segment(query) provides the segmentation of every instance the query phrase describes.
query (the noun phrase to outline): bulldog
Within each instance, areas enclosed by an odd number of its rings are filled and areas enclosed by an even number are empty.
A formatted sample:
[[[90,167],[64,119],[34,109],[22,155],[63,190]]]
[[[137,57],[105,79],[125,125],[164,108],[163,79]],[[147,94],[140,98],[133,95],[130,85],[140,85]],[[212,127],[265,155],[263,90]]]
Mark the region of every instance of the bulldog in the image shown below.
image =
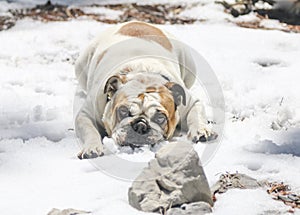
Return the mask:
[[[105,136],[111,137],[120,146],[139,147],[143,145],[153,145],[161,141],[170,139],[178,134],[178,130],[185,132],[190,140],[196,143],[203,142],[216,138],[217,135],[208,128],[205,112],[200,100],[192,96],[189,90],[195,82],[196,73],[194,61],[188,48],[178,41],[172,35],[153,25],[147,23],[134,21],[117,25],[106,30],[90,43],[87,49],[81,54],[76,62],[75,71],[79,86],[85,95],[84,101],[75,119],[75,133],[82,143],[83,149],[78,155],[79,159],[93,158],[103,155],[103,146],[102,141]]]

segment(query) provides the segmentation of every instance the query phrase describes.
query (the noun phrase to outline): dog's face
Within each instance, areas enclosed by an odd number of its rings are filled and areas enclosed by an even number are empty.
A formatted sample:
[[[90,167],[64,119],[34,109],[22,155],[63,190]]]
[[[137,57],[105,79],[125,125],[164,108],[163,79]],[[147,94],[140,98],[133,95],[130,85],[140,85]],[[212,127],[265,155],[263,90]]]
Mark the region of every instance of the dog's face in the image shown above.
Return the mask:
[[[185,93],[183,88],[179,85],[168,81],[158,74],[143,74],[141,73],[128,80],[128,77],[112,76],[107,82],[104,91],[108,97],[108,101],[104,112],[103,121],[108,135],[114,139],[116,143],[122,146],[128,145],[132,147],[138,147],[144,145],[153,145],[172,136],[179,119],[178,113],[176,109],[178,105],[182,103],[185,104]]]

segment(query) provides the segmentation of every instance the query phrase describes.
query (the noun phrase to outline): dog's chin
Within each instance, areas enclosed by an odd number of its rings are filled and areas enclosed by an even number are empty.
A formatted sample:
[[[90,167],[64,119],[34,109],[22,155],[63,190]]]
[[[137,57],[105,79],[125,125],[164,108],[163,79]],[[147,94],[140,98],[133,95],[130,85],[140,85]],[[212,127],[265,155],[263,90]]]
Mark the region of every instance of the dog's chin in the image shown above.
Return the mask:
[[[140,147],[150,145],[148,146],[153,146],[158,143],[164,140],[164,139],[163,135],[158,132],[151,130],[148,134],[144,134],[142,135],[135,132],[131,129],[125,128],[119,128],[113,132],[112,137],[114,139],[115,143],[119,145],[120,146],[129,146],[133,148],[138,148]]]

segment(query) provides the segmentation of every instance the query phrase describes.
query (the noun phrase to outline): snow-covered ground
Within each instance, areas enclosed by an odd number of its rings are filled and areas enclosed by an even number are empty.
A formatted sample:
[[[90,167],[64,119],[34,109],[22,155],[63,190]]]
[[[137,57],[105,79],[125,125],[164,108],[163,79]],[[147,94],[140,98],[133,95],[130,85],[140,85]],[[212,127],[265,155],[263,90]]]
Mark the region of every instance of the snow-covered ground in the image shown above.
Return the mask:
[[[76,83],[73,64],[80,50],[84,48],[93,37],[105,29],[108,25],[86,20],[63,22],[43,23],[25,19],[9,30],[0,32],[0,200],[0,213],[6,215],[23,214],[38,215],[45,214],[53,208],[73,208],[91,211],[95,214],[123,214],[134,215],[146,214],[132,208],[127,202],[127,192],[131,182],[116,179],[97,170],[89,160],[78,160],[76,156],[80,149],[73,131],[73,100]],[[220,81],[226,101],[226,125],[219,149],[213,158],[204,167],[211,186],[218,178],[220,173],[238,171],[256,178],[288,183],[295,192],[300,193],[300,72],[300,35],[275,31],[256,30],[240,28],[224,21],[215,21],[210,13],[208,22],[182,26],[161,26],[197,50],[209,62]],[[285,214],[289,208],[282,203],[272,200],[264,190],[233,190],[219,196],[214,208],[214,214]],[[195,149],[200,150],[200,146],[196,145]],[[300,214],[300,210],[296,210],[296,214]]]

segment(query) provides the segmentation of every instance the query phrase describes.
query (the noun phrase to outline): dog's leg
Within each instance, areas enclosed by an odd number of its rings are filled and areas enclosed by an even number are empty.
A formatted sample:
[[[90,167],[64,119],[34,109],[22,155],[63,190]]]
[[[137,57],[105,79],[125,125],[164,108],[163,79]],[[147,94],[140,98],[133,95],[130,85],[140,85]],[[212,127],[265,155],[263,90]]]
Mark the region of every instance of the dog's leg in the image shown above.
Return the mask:
[[[103,155],[103,149],[102,138],[95,125],[95,124],[89,116],[84,110],[81,110],[77,116],[75,122],[75,126],[76,134],[79,138],[81,141],[83,145],[83,147],[82,151],[78,154],[78,158],[80,159],[84,159],[95,158]]]
[[[207,120],[205,114],[204,108],[200,101],[199,100],[194,103],[187,116],[187,123],[188,131],[187,138],[191,140],[196,143],[199,142],[204,142],[212,140],[217,138],[218,135],[214,132],[208,127]]]

